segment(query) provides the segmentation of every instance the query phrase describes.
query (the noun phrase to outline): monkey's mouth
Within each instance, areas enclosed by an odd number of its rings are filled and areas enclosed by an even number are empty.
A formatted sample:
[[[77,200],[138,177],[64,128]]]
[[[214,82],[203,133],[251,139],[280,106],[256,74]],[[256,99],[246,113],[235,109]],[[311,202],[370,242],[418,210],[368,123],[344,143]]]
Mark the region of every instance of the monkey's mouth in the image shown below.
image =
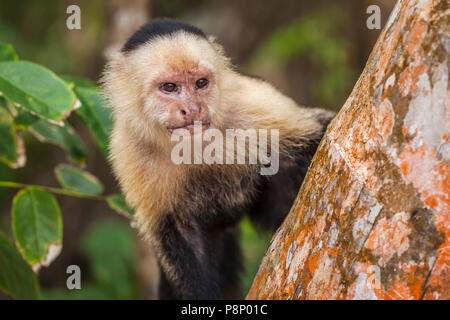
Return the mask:
[[[184,126],[172,127],[167,127],[167,130],[171,133],[179,133],[180,135],[184,135],[185,131],[186,130],[188,130],[190,134],[200,133],[201,132],[209,128],[211,123],[207,122],[197,122],[199,123],[189,124]],[[185,130],[181,130],[181,129],[185,129]]]

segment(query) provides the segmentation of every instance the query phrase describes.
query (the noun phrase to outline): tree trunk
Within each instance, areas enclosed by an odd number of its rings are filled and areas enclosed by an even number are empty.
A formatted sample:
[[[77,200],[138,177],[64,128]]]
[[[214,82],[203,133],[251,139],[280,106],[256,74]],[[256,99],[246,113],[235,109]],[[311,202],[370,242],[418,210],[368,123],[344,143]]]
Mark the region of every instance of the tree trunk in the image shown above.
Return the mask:
[[[450,175],[450,109],[448,83],[448,60],[450,48],[450,27],[448,2],[444,0],[422,0],[418,1],[398,1],[375,46],[364,70],[347,101],[331,124],[319,147],[289,215],[274,237],[256,276],[247,298],[252,299],[449,299],[450,283],[449,279]]]

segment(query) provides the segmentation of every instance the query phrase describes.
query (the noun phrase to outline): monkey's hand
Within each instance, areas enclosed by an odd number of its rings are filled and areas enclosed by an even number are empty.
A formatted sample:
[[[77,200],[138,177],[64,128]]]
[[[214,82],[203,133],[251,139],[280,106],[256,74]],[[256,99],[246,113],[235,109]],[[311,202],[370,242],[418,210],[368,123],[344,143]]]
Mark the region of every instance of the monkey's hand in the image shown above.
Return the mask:
[[[182,221],[173,215],[167,215],[159,224],[153,233],[153,242],[161,270],[161,278],[159,288],[159,299],[220,299],[220,290],[219,277],[216,266],[213,261],[213,248],[211,248],[208,234],[202,226],[195,221]]]

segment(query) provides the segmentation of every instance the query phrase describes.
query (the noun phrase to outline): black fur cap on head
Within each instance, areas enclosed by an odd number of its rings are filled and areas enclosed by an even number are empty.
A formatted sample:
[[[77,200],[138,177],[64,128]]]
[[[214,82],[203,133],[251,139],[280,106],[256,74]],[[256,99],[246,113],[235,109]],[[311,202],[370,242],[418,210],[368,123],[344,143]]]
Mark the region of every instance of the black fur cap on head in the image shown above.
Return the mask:
[[[159,36],[164,36],[169,35],[181,30],[202,37],[206,39],[205,33],[201,30],[195,27],[172,19],[166,18],[160,18],[147,23],[135,32],[127,41],[120,51],[125,52],[129,52],[134,50],[143,44]]]

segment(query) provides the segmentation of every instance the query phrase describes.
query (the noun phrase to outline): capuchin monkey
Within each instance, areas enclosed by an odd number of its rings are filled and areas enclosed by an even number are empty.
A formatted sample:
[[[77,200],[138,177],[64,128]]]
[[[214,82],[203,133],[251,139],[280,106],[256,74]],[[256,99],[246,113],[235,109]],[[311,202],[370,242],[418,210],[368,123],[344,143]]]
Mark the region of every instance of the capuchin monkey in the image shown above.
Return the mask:
[[[161,272],[159,290],[159,299],[223,299],[242,298],[239,283],[239,275],[242,269],[241,254],[237,236],[238,223],[245,213],[259,227],[274,231],[280,226],[294,201],[311,159],[334,113],[320,109],[301,107],[263,80],[236,72],[219,43],[195,27],[169,19],[157,19],[145,25],[129,38],[121,50],[107,64],[102,81],[103,92],[113,109],[114,125],[110,145],[113,168],[128,202],[136,211],[136,221],[142,234],[149,239],[156,253]],[[174,163],[173,148],[179,141],[173,136],[187,138],[188,143],[209,129],[217,129],[225,138],[227,130],[235,129],[241,137],[248,129],[268,130],[269,143],[276,148],[268,148],[263,139],[255,146],[246,140],[245,148],[234,147],[236,143],[217,142],[219,147],[213,152],[218,158],[225,157],[231,161],[247,150],[246,160],[266,149],[270,149],[266,157],[258,157],[258,163]],[[279,159],[273,175],[263,175],[261,169],[269,167],[268,159]],[[180,154],[192,159],[184,148]]]

